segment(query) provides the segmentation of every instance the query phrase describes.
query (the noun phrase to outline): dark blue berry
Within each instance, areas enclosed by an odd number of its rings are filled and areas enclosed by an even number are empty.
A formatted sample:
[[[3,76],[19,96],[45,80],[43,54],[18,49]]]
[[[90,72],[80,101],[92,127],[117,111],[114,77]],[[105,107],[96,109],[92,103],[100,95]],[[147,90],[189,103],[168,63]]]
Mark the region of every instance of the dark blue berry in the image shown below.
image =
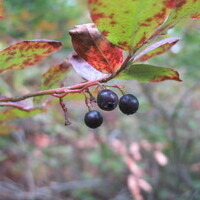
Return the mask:
[[[103,90],[98,94],[97,99],[97,103],[99,107],[103,110],[109,111],[113,110],[117,107],[118,101],[118,97],[116,93],[110,90],[106,89]]]
[[[101,125],[103,122],[103,118],[100,112],[93,110],[94,111],[90,111],[85,114],[84,121],[86,125],[90,128],[93,128],[94,129],[100,126],[101,126]]]
[[[128,115],[136,113],[139,107],[139,103],[138,99],[133,95],[131,94],[127,94],[123,96],[122,96],[119,101],[119,108],[123,113]]]

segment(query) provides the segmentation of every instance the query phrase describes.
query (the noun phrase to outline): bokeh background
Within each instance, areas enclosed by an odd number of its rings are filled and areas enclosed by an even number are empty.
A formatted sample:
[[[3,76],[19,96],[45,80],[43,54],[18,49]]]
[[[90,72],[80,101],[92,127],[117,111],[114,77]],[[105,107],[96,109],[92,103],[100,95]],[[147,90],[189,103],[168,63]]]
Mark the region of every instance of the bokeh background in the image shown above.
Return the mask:
[[[0,200],[129,200],[133,199],[138,200],[200,200],[200,157],[199,152],[200,140],[200,72],[199,68],[200,48],[200,23],[196,20],[190,20],[169,31],[168,36],[182,37],[181,41],[168,52],[149,61],[152,64],[165,67],[170,67],[180,72],[182,82],[168,81],[157,83],[140,83],[136,81],[111,81],[110,85],[116,83],[125,87],[125,91],[138,97],[140,104],[139,112],[132,116],[125,116],[117,109],[111,112],[103,112],[104,120],[103,126],[96,130],[90,130],[85,126],[83,121],[84,115],[87,111],[83,96],[77,95],[65,100],[72,123],[69,127],[64,126],[64,116],[56,99],[48,108],[46,112],[26,119],[16,119],[10,123],[18,126],[17,130],[10,129],[5,135],[0,129]],[[52,65],[62,62],[73,50],[68,32],[74,25],[91,22],[88,14],[86,1],[80,0],[50,0],[46,1],[36,0],[14,0],[4,1],[5,11],[5,17],[0,22],[0,48],[2,49],[18,41],[44,38],[62,41],[64,48],[58,52],[50,56],[46,60],[39,64],[23,70],[2,73],[0,79],[0,94],[8,96],[18,95],[39,90],[42,76]],[[80,77],[71,69],[64,82],[65,86],[75,84],[81,81]],[[119,91],[113,90],[120,96]],[[2,113],[6,108],[1,108]]]

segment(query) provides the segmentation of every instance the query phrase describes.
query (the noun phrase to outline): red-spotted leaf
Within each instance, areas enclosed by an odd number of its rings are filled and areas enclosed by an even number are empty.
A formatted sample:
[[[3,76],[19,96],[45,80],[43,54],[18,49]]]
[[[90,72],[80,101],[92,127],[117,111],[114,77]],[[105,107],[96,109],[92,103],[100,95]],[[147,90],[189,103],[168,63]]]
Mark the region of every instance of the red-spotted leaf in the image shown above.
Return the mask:
[[[155,66],[151,65],[143,64],[132,64],[128,70],[125,70],[116,78],[121,79],[133,79],[137,80],[141,82],[159,82],[167,80],[172,80],[181,81],[179,77],[179,76],[178,72],[173,70],[173,69]]]
[[[151,45],[144,50],[140,53],[134,58],[134,61],[139,61],[137,60],[144,61],[145,61],[152,58],[153,57],[161,54],[166,52],[167,51],[181,39],[179,38],[166,38],[168,39],[164,39]]]
[[[61,64],[50,67],[48,71],[42,75],[42,79],[41,90],[42,90],[52,89],[57,87],[61,84],[59,83],[66,78],[67,74],[70,70],[71,69],[71,65],[69,61],[66,58],[65,61],[62,63]]]
[[[70,61],[73,67],[77,74],[78,74],[84,79],[90,81],[101,80],[108,77],[111,74],[108,74],[102,73],[94,68],[86,62],[86,61],[76,54],[75,54],[71,56]]]
[[[11,121],[17,118],[24,118],[31,117],[35,115],[39,114],[46,111],[46,109],[43,105],[43,107],[36,108],[28,106],[22,105],[24,104],[16,103],[9,102],[3,103],[1,101],[0,106],[8,106],[13,108],[9,108],[1,112],[0,113],[0,122]]]
[[[200,7],[200,0],[171,0],[171,4],[168,5],[172,8],[170,15],[164,24],[155,32],[153,37],[155,37],[159,34],[164,33],[171,28],[172,28],[177,24],[181,22],[183,22],[190,18],[192,16],[194,16],[195,19],[195,15],[198,19]]]
[[[102,33],[110,41],[114,44],[125,50],[133,50],[144,45],[153,34],[156,28],[162,24],[166,19],[171,9],[168,5],[172,0],[125,0],[127,1],[119,0],[88,0],[91,17],[93,21],[97,26]]]
[[[0,0],[0,19],[3,18],[3,0]]]
[[[7,70],[14,70],[23,69],[30,66],[34,65],[42,61],[49,55],[54,52],[59,50],[62,46],[61,42],[54,41],[50,40],[33,40],[29,41],[23,41],[10,46],[0,52],[0,72]]]
[[[97,29],[94,24],[90,23],[90,24],[77,25],[71,30],[69,32],[72,38],[72,40],[73,46],[78,55],[81,57],[97,70],[104,73],[115,73],[121,66],[122,61],[123,59],[122,50],[110,43]]]
[[[59,87],[60,87],[61,83],[66,77],[71,68],[71,64],[69,63],[68,59],[65,59],[61,64],[50,67],[49,70],[42,75],[41,85],[40,90],[44,90],[53,89]],[[34,103],[38,104],[42,102],[49,97],[47,96],[38,96],[34,98]]]

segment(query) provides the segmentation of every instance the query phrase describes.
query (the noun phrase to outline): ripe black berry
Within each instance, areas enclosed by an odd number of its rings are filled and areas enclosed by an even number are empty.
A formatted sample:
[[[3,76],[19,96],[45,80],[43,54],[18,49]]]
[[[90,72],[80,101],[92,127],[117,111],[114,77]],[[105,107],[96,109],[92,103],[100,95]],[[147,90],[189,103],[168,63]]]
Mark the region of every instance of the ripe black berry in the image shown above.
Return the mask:
[[[103,118],[100,112],[93,110],[94,111],[90,111],[85,114],[84,121],[87,126],[94,129],[100,126],[101,126],[101,125],[103,122]]]
[[[127,95],[122,96],[119,101],[119,108],[123,113],[128,115],[133,114],[136,112],[137,112],[137,111],[139,107],[139,103],[138,99],[134,96],[130,94],[125,94]]]
[[[97,99],[97,103],[99,107],[103,110],[109,111],[113,110],[117,107],[118,101],[118,97],[116,93],[110,90],[106,89],[103,90],[98,94]]]

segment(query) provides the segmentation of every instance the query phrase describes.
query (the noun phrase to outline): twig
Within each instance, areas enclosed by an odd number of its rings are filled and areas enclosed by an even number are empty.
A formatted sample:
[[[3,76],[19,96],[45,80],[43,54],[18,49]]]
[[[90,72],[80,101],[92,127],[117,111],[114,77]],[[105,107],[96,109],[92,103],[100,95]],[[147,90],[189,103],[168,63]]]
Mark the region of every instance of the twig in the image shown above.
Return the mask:
[[[60,98],[60,104],[62,109],[64,113],[65,121],[65,126],[67,126],[71,124],[71,123],[68,116],[67,112],[68,110],[62,98]]]
[[[35,107],[29,107],[27,108],[22,105],[11,102],[0,102],[0,107],[7,107],[5,106],[17,108],[21,110],[26,111],[28,112],[33,110],[36,109],[41,109],[45,108],[45,106]]]
[[[12,97],[8,98],[6,97],[0,98],[0,102],[15,102],[25,100],[25,99],[37,96],[52,95],[61,94],[78,93],[82,92],[85,89],[92,86],[97,85],[100,83],[97,81],[88,81],[90,82],[86,82],[82,83],[72,86],[60,88],[53,89],[41,91],[30,93],[22,96],[16,97]]]

